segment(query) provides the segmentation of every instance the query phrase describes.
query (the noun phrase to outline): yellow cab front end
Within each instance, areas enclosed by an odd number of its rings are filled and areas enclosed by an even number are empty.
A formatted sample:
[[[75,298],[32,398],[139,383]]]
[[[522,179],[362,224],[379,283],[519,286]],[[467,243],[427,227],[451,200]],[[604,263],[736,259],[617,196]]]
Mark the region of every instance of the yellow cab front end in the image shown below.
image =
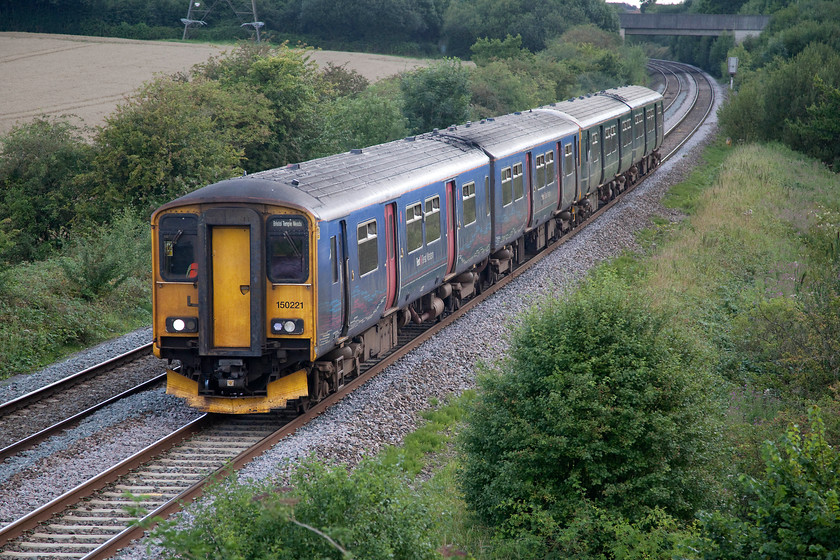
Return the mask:
[[[189,406],[208,412],[234,414],[267,412],[285,407],[294,399],[307,397],[316,328],[316,224],[312,216],[298,209],[262,204],[228,206],[199,203],[183,205],[171,204],[161,208],[152,216],[154,340],[154,355],[169,360],[166,392],[186,400]]]

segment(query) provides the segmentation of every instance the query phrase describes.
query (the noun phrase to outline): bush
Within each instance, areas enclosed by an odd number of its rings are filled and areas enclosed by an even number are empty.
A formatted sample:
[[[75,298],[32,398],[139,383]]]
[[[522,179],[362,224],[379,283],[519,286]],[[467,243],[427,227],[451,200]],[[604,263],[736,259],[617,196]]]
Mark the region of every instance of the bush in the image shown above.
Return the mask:
[[[797,425],[791,425],[779,443],[766,442],[762,451],[766,467],[764,479],[742,476],[741,481],[746,504],[740,517],[719,513],[708,513],[701,516],[702,535],[697,546],[704,559],[748,560],[770,558],[781,560],[837,558],[840,550],[840,454],[827,444],[820,409],[813,406],[809,413],[810,433],[802,437]]]
[[[311,460],[301,466],[293,477],[291,487],[277,487],[269,483],[255,486],[242,485],[230,479],[213,490],[213,507],[196,517],[191,527],[176,532],[172,523],[165,524],[154,531],[164,548],[175,557],[215,559],[244,558],[274,558],[281,559],[314,558],[363,558],[367,560],[394,559],[416,560],[438,558],[434,544],[427,536],[432,526],[425,504],[411,489],[399,468],[371,460],[365,461],[349,474],[344,466],[328,467]]]
[[[513,337],[509,359],[479,377],[480,391],[463,433],[463,471],[460,479],[467,503],[479,519],[509,535],[528,534],[551,540],[576,520],[579,511],[588,504],[630,523],[638,523],[657,510],[679,519],[690,519],[698,507],[707,506],[715,500],[716,441],[714,431],[718,416],[709,391],[712,384],[707,367],[691,342],[669,327],[667,315],[645,304],[609,272],[588,281],[580,290],[562,302],[546,302],[530,313]]]
[[[110,293],[130,277],[147,277],[151,255],[148,241],[149,235],[149,226],[127,210],[112,223],[97,227],[87,234],[76,235],[68,255],[60,261],[61,268],[67,281],[83,299],[90,301]]]

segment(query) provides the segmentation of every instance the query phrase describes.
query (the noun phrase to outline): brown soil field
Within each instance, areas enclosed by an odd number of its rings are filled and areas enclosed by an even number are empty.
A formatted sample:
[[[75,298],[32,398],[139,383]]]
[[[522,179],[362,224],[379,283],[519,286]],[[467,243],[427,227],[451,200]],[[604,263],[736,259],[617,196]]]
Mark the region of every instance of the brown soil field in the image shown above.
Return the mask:
[[[0,32],[0,134],[5,134],[16,124],[41,116],[73,115],[74,124],[93,127],[102,124],[105,117],[144,83],[158,76],[186,70],[234,47],[208,44],[144,41],[108,38],[9,32]],[[321,66],[329,62],[357,71],[372,81],[426,65],[429,61],[382,55],[329,51],[312,51],[310,57]]]

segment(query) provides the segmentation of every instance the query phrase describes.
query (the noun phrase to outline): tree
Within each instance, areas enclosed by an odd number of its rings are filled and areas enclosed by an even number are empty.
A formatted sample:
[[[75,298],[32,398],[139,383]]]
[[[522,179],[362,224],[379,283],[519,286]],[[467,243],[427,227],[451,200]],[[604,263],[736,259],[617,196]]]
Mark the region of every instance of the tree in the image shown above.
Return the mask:
[[[91,150],[82,137],[79,129],[65,120],[36,119],[24,125],[17,126],[5,137],[0,140],[0,199],[0,230],[5,241],[0,249],[0,259],[25,260],[43,258],[65,240],[68,226],[76,217],[76,205],[83,193],[76,176],[90,168]]]
[[[840,145],[837,141],[840,136],[840,89],[829,85],[817,74],[814,79],[814,87],[818,96],[817,101],[806,109],[807,117],[799,118],[791,126],[792,132],[795,136],[794,146],[804,152],[820,159],[836,171],[840,168]]]
[[[241,90],[257,92],[260,97],[268,100],[272,115],[254,124],[267,124],[270,133],[244,147],[247,160],[243,165],[247,171],[252,172],[282,166],[290,163],[309,159],[321,149],[317,144],[323,125],[318,108],[320,102],[327,98],[331,88],[328,82],[320,77],[317,66],[307,55],[305,49],[291,49],[285,44],[276,49],[267,45],[242,44],[227,56],[215,58],[197,68],[196,75],[218,82],[221,87],[234,93]]]
[[[509,35],[522,37],[524,47],[534,52],[542,50],[550,40],[559,36],[572,27],[589,23],[608,31],[618,31],[618,17],[613,9],[600,0],[548,0],[544,2],[528,2],[524,0],[452,0],[445,13],[442,34],[442,39],[447,49],[447,53],[454,56],[468,56],[470,47],[478,38],[503,39]]]
[[[470,88],[468,71],[458,59],[445,59],[428,67],[419,69],[403,75],[400,85],[404,100],[403,112],[408,121],[410,130],[415,133],[429,132],[434,128],[443,128],[466,121],[469,117]]]
[[[562,302],[545,302],[531,312],[513,335],[509,358],[484,372],[479,379],[479,393],[462,434],[463,468],[459,481],[468,505],[482,521],[508,535],[536,535],[550,543],[575,522],[580,513],[597,509],[636,525],[658,510],[677,519],[690,520],[697,508],[714,502],[717,409],[712,400],[708,368],[691,341],[670,328],[667,314],[644,303],[613,275],[606,273],[593,278]]]

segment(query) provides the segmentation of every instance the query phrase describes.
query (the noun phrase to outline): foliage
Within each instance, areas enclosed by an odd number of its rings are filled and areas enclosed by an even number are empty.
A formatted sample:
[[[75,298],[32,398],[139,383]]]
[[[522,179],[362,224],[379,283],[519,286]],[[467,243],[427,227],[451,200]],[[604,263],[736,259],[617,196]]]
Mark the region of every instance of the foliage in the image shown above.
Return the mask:
[[[95,139],[96,153],[92,171],[86,179],[94,184],[94,198],[88,202],[89,215],[102,220],[116,209],[131,206],[147,211],[206,184],[241,174],[245,151],[268,138],[269,130],[265,123],[270,121],[270,105],[264,95],[244,86],[223,88],[219,83],[208,80],[185,81],[164,76],[145,85],[138,94],[106,119],[106,125],[100,129]]]
[[[266,45],[240,44],[233,52],[226,56],[214,58],[196,69],[197,75],[217,82],[225,91],[238,92],[256,92],[255,97],[267,99],[270,114],[249,123],[261,132],[243,149],[248,160],[245,169],[251,172],[282,166],[288,163],[310,159],[318,150],[316,140],[319,136],[321,125],[317,110],[318,104],[330,91],[328,81],[319,76],[316,65],[308,57],[305,50],[288,48],[285,44],[276,49]],[[260,127],[268,127],[264,135]]]
[[[817,74],[814,79],[814,88],[817,93],[816,102],[806,108],[806,116],[797,118],[790,126],[792,135],[796,138],[795,147],[827,163],[829,167],[835,170],[840,169],[840,145],[836,141],[840,136],[840,88],[830,86]]]
[[[499,2],[492,0],[451,0],[444,15],[442,37],[448,56],[469,56],[470,47],[480,38],[501,40],[508,36],[521,35],[524,47],[534,52],[544,49],[549,42],[574,26],[590,23],[607,31],[618,31],[618,19],[614,10],[600,0],[550,0],[540,3],[527,2],[523,0],[511,0],[507,2]]]
[[[588,504],[636,524],[658,509],[679,519],[689,519],[698,507],[714,502],[715,437],[713,431],[717,416],[709,391],[709,371],[692,342],[670,327],[667,314],[642,303],[615,275],[603,274],[590,280],[563,302],[546,302],[530,313],[512,338],[510,358],[484,373],[479,380],[480,391],[463,432],[463,471],[460,481],[467,502],[481,520],[511,536],[533,535],[548,543],[574,523],[579,510]]]
[[[95,228],[84,235],[70,232],[70,242],[73,252],[64,257],[53,257],[39,262],[15,264],[5,271],[0,296],[0,378],[31,371],[73,351],[149,324],[151,320],[150,290],[151,286],[148,264],[150,260],[149,227],[145,221],[126,213],[115,218],[111,227]],[[103,283],[89,282],[97,277],[94,271],[83,266],[84,257],[97,264],[109,261],[113,269],[103,271]],[[74,269],[72,280],[68,276],[66,268]],[[91,295],[97,294],[93,298],[83,296],[84,291]],[[87,250],[87,258],[81,255]]]
[[[74,205],[78,203],[80,192],[77,176],[87,170],[90,164],[91,152],[78,129],[66,120],[36,119],[29,123],[15,127],[6,137],[0,138],[0,254],[0,260],[26,260],[43,258],[67,239],[67,228],[75,217]]]
[[[556,64],[539,59],[529,53],[524,57],[490,61],[475,68],[470,74],[472,111],[476,119],[525,110],[554,102],[569,92],[568,84],[573,77]]]
[[[745,498],[740,517],[721,513],[708,513],[701,516],[702,536],[697,545],[704,559],[752,559],[771,558],[779,559],[834,558],[840,553],[840,498],[837,491],[840,486],[840,454],[827,443],[821,413],[817,406],[809,410],[810,433],[803,436],[797,425],[791,425],[779,443],[766,442],[761,452],[767,469],[761,479],[744,476],[740,478]]]
[[[370,90],[355,96],[345,96],[324,104],[325,124],[322,138],[319,143],[321,151],[318,155],[326,155],[374,145],[404,137],[407,133],[406,121],[398,104],[388,97],[378,95]]]
[[[336,66],[332,62],[328,62],[321,72],[321,77],[331,87],[331,91],[334,95],[343,96],[361,93],[370,85],[370,82],[356,70],[346,70],[346,64]]]
[[[112,292],[130,277],[142,277],[146,275],[151,252],[147,246],[148,238],[148,226],[145,221],[133,215],[129,211],[125,211],[109,224],[96,227],[86,234],[76,234],[68,254],[59,261],[66,280],[81,297],[88,301],[92,301]]]
[[[278,487],[270,483],[243,485],[231,479],[213,489],[213,507],[196,517],[190,527],[177,532],[173,523],[162,524],[154,533],[171,557],[212,559],[247,558],[275,558],[282,559],[311,558],[420,559],[437,557],[434,544],[426,535],[432,526],[424,501],[412,491],[400,469],[374,460],[366,460],[350,473],[344,466],[329,467],[309,459],[293,476],[290,487]]]
[[[409,129],[415,133],[429,132],[434,128],[443,128],[455,124],[460,124],[468,119],[470,94],[469,74],[459,59],[446,59],[427,67],[403,75],[400,84],[404,100],[403,113],[408,121]]]
[[[749,140],[779,140],[810,155],[824,157],[830,162],[834,160],[835,148],[821,140],[827,131],[836,128],[840,114],[831,111],[833,100],[831,92],[840,86],[840,53],[825,45],[813,44],[789,61],[780,60],[751,74],[740,83],[738,95],[720,111],[720,122],[725,133],[734,138]],[[814,88],[815,76],[819,76],[821,87]]]

